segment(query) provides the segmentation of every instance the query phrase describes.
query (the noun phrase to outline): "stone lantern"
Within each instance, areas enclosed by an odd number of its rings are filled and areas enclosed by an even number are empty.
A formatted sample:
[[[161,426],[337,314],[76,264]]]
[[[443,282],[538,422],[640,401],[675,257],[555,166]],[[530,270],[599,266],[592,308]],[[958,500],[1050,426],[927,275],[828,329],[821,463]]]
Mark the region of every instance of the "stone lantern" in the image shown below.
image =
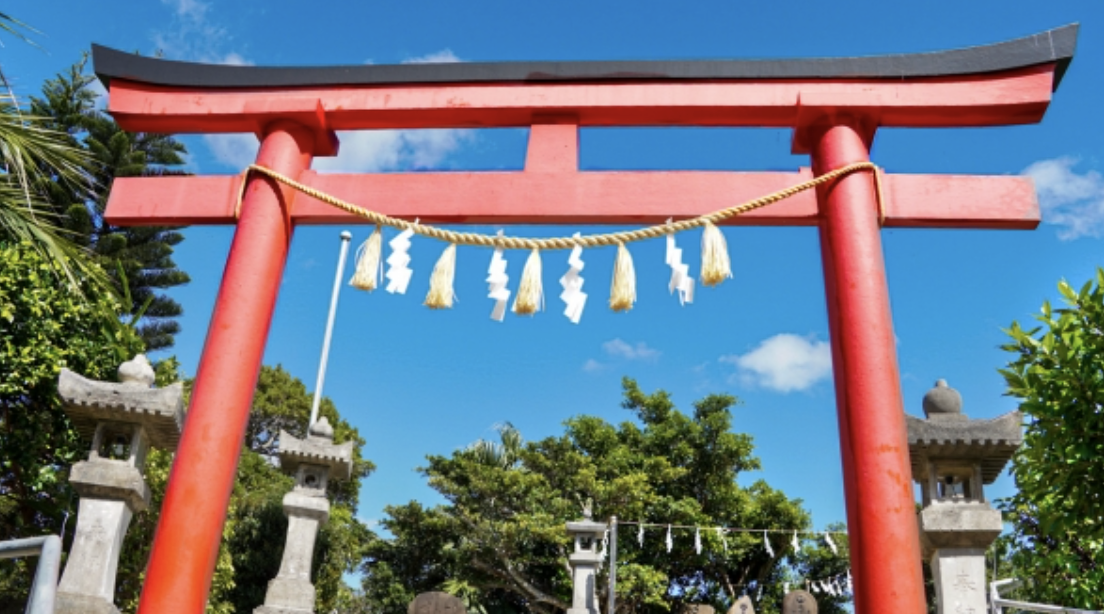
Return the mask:
[[[992,507],[984,496],[983,486],[994,482],[1022,442],[1022,415],[1018,410],[988,421],[971,419],[962,413],[962,397],[942,379],[923,399],[924,419],[906,416],[913,479],[921,484],[922,506],[919,519],[923,556],[930,560],[936,591],[939,614],[984,614],[987,610],[985,582],[985,551],[1001,532],[1003,527],[1000,512]]]
[[[569,562],[572,572],[573,589],[572,606],[565,614],[598,614],[596,595],[596,575],[603,556],[598,550],[598,545],[602,540],[607,528],[606,524],[592,521],[589,503],[584,509],[584,520],[566,523],[567,532],[573,537],[574,550],[569,557]]]
[[[120,550],[133,514],[147,510],[151,493],[142,473],[150,446],[174,450],[177,446],[184,421],[182,386],[178,383],[165,388],[153,388],[154,372],[145,356],[140,354],[118,368],[119,383],[92,381],[63,368],[59,376],[58,390],[64,409],[82,438],[92,441],[88,460],[76,463],[71,470],[69,480],[80,497],[79,510],[74,539],[58,589],[56,608],[57,614],[118,614],[113,602]]]
[[[289,519],[285,547],[277,577],[268,583],[264,604],[254,610],[254,614],[297,614],[314,613],[315,589],[310,579],[314,546],[319,529],[328,519],[330,504],[326,497],[326,488],[330,479],[348,479],[352,475],[353,441],[338,445],[333,444],[333,428],[323,416],[309,428],[307,439],[297,439],[281,429],[279,437],[279,454],[281,469],[295,478],[293,489],[283,498],[283,508]]]

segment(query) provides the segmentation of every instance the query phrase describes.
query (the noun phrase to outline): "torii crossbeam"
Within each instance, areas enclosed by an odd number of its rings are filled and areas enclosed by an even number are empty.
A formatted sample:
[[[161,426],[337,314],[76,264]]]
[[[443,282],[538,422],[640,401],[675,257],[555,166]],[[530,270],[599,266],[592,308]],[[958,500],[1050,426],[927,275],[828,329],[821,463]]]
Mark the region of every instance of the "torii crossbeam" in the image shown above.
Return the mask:
[[[810,60],[478,63],[308,68],[238,67],[171,62],[94,47],[95,70],[110,92],[109,110],[126,130],[174,133],[255,132],[261,141],[256,163],[354,203],[391,215],[437,223],[638,224],[692,217],[765,194],[851,163],[865,161],[877,127],[958,127],[1026,124],[1040,121],[1074,53],[1077,25],[990,46],[923,54]],[[298,224],[357,223],[356,219],[256,174],[249,178],[239,216],[235,216],[240,176],[117,178],[106,213],[108,222],[124,225],[237,224],[157,530],[139,609],[140,614],[199,614],[204,611],[248,413],[293,229]],[[901,394],[874,190],[868,173],[855,173],[822,188],[729,221],[746,225],[806,225],[820,228],[856,604],[858,614],[922,614],[926,612]],[[794,129],[793,150],[811,155],[812,168],[793,173],[684,172],[582,172],[577,169],[578,126],[786,126]],[[337,154],[336,130],[531,126],[524,171],[329,175],[308,170],[314,157]],[[886,175],[883,225],[901,227],[1032,229],[1040,222],[1034,188],[1026,177]]]

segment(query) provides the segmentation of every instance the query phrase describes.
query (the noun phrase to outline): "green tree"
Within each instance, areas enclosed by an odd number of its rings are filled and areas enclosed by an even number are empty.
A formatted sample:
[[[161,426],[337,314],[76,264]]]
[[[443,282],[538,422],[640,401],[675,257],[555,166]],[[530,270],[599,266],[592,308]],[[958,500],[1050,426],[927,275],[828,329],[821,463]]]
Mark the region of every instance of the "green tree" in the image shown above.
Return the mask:
[[[1019,491],[1001,504],[1006,518],[1012,525],[1012,575],[1029,581],[1019,595],[1031,601],[1088,609],[1104,606],[1098,587],[1104,584],[1104,522],[1104,388],[1104,270],[1098,269],[1095,277],[1078,290],[1063,281],[1058,287],[1066,306],[1055,310],[1047,301],[1035,319],[1042,325],[1026,330],[1014,322],[1006,332],[1011,341],[1002,348],[1014,355],[1002,371],[1008,385],[1008,394],[1019,398],[1027,420],[1024,443],[1013,459],[1012,470]]]
[[[281,367],[263,366],[260,372],[229,510],[208,608],[210,614],[248,613],[263,603],[268,581],[277,576],[288,522],[282,507],[282,498],[292,488],[293,480],[279,471],[276,456],[281,428],[299,438],[305,437],[312,399],[304,384]],[[333,426],[335,443],[354,441],[354,466],[350,481],[330,481],[328,495],[332,504],[330,517],[317,542],[312,573],[317,591],[316,612],[342,611],[354,596],[342,577],[357,570],[371,533],[356,517],[357,498],[361,482],[375,467],[360,455],[364,442],[357,430],[341,417],[332,401],[324,396],[319,411]],[[116,601],[124,612],[135,611],[171,465],[171,453],[161,451],[151,454],[146,473],[154,497],[149,512],[135,517],[125,544],[120,565]]]
[[[621,520],[674,525],[749,527],[798,531],[809,529],[810,519],[799,503],[760,480],[745,487],[738,484],[739,474],[761,468],[749,435],[731,432],[734,396],[712,394],[694,404],[693,416],[678,411],[665,391],[645,395],[633,380],[625,378],[623,406],[637,419],[614,426],[597,417],[577,416],[567,421],[565,435],[526,443],[511,425],[502,425],[498,442],[480,441],[449,456],[429,456],[423,474],[448,503],[428,509],[415,502],[389,507],[382,525],[394,537],[371,542],[365,567],[364,597],[372,611],[399,614],[418,592],[446,589],[463,596],[471,609],[488,612],[562,612],[570,606],[569,541],[563,523],[580,518],[582,504],[589,501],[596,519],[617,515]],[[621,525],[618,541],[618,612],[665,612],[686,603],[708,603],[723,609],[744,592],[755,595],[763,588],[759,612],[778,612],[783,582],[801,582],[802,573],[846,569],[845,559],[826,551],[791,552],[789,537],[773,536],[774,558],[765,553],[762,533],[730,533],[723,539],[713,531],[701,532],[702,553],[696,554],[693,531],[675,530],[673,551],[665,552],[663,529],[649,529],[641,549],[633,525]],[[843,612],[836,601],[822,601],[822,612]],[[603,595],[608,577],[603,571],[596,589]]]
[[[143,347],[134,331],[118,322],[120,306],[111,296],[96,294],[94,286],[77,277],[78,288],[86,292],[83,299],[60,281],[54,264],[28,243],[0,243],[0,375],[0,481],[0,540],[59,532],[74,496],[67,479],[70,464],[82,459],[86,449],[61,408],[55,388],[61,367],[99,379],[114,380],[116,367]],[[28,576],[18,572],[20,564],[4,561],[0,568],[0,594],[19,600],[26,594]]]
[[[111,118],[96,107],[97,95],[91,88],[95,77],[86,73],[86,56],[43,85],[41,98],[32,98],[30,109],[37,116],[44,118],[48,127],[67,136],[70,146],[85,152],[83,169],[95,187],[90,195],[85,185],[69,181],[54,181],[45,186],[51,209],[77,243],[91,250],[112,279],[120,294],[132,297],[130,314],[143,316],[139,331],[149,351],[171,347],[179,326],[175,318],[182,314],[182,306],[162,291],[189,282],[190,278],[172,261],[173,247],[184,239],[177,227],[117,227],[107,223],[103,216],[115,178],[178,175],[186,174],[178,168],[184,164],[185,146],[169,135],[124,132]]]
[[[0,539],[56,531],[65,507],[57,505],[58,484],[64,482],[67,469],[81,449],[56,396],[57,377],[62,367],[96,378],[114,380],[116,366],[143,348],[132,329],[119,325],[111,315],[120,306],[110,297],[97,297],[95,303],[84,301],[59,283],[53,266],[28,244],[0,244],[0,374],[0,450]]]

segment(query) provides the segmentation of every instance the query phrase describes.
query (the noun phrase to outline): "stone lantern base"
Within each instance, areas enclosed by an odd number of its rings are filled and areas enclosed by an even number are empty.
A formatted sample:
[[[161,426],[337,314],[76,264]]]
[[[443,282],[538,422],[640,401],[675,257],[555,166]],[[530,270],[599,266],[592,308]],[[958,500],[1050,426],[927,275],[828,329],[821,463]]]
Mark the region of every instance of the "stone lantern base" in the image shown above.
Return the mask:
[[[119,609],[112,603],[102,598],[70,593],[60,593],[57,593],[54,614],[120,614]]]

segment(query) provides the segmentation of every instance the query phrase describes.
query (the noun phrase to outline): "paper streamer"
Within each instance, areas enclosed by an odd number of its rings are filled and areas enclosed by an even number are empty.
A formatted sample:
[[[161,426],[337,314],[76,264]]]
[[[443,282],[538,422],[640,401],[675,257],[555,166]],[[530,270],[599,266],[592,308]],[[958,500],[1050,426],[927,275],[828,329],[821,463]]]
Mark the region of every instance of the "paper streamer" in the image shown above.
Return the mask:
[[[826,543],[834,554],[838,555],[838,549],[836,545],[832,539],[830,533],[826,532],[825,531],[824,535]]]
[[[847,591],[853,593],[854,589],[853,582],[850,569],[847,573]]]
[[[559,280],[563,289],[559,297],[567,304],[563,313],[572,323],[579,324],[588,295],[582,291],[584,280],[579,274],[585,265],[581,259],[582,247],[576,246],[572,251],[568,260],[569,268],[568,272]],[[579,237],[581,233],[575,233],[574,237]]]
[[[701,554],[702,546],[701,541],[700,528],[696,528],[695,531],[694,545],[696,554],[699,555]]]
[[[717,527],[716,531],[722,543],[724,552],[727,554],[728,550],[728,546],[727,541],[725,534],[725,530],[720,527]]]
[[[763,588],[761,584],[758,588],[756,598],[756,602],[760,602],[761,601]]]
[[[489,292],[488,297],[494,300],[495,304],[490,317],[499,322],[503,321],[511,291],[506,287],[510,278],[506,274],[507,262],[503,256],[503,249],[497,247],[493,254],[486,281],[489,285]],[[502,236],[504,231],[500,230],[497,235]]]
[[[644,541],[644,527],[641,523],[638,527],[638,533],[637,537],[638,541],[638,545],[643,549]]]
[[[412,270],[407,266],[412,259],[407,252],[411,245],[410,239],[415,232],[409,228],[399,233],[396,237],[389,242],[392,252],[387,259],[388,269],[384,277],[389,280],[385,291],[389,293],[405,294],[412,276]]]
[[[666,548],[669,554],[672,550],[673,546],[673,541],[671,531],[671,525],[668,525],[667,529],[666,540]]]
[[[791,544],[795,552],[795,553],[800,550],[800,544],[797,532],[794,531],[791,542]]]
[[[784,585],[784,595],[789,593],[790,591],[790,586],[788,582],[785,582]]]
[[[674,233],[667,235],[666,262],[671,269],[671,278],[669,284],[669,291],[674,294],[677,290],[681,306],[693,302],[694,280],[688,273],[688,265],[682,262],[682,249],[676,246]],[[672,220],[668,219],[668,224]]]
[[[769,535],[767,531],[764,531],[764,542],[765,548],[768,554],[769,558],[774,559],[775,555],[769,539]]]

